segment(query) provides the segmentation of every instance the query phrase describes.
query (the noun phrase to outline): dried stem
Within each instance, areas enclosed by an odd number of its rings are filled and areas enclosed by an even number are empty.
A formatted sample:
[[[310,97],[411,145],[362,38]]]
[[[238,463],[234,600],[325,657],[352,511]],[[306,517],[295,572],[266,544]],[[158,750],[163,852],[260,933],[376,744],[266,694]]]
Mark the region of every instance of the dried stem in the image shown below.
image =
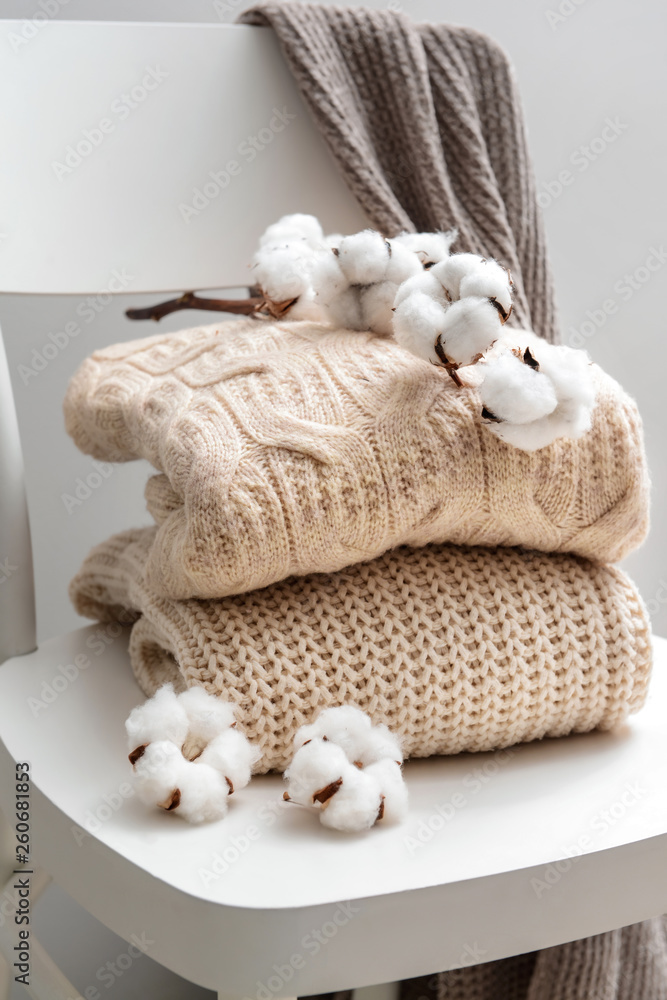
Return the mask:
[[[246,315],[253,315],[259,311],[265,302],[264,298],[260,296],[250,298],[229,300],[198,297],[194,292],[189,291],[175,299],[169,300],[149,307],[130,309],[126,310],[126,316],[133,320],[143,320],[150,319],[157,321],[174,312],[187,309],[197,309],[232,313]]]

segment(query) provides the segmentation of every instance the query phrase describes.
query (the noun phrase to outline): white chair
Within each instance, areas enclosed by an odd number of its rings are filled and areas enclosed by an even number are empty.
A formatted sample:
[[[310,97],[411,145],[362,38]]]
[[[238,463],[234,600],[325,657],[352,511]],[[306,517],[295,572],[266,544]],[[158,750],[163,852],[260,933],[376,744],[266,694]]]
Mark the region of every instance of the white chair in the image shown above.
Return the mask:
[[[10,826],[15,824],[16,762],[30,762],[30,859],[32,902],[51,877],[101,921],[131,944],[138,935],[154,960],[224,997],[279,998],[377,984],[530,951],[623,926],[667,911],[667,728],[667,641],[655,640],[656,670],[647,706],[620,732],[549,740],[498,753],[410,762],[405,769],[412,801],[405,824],[350,838],[328,833],[300,810],[282,802],[280,776],[256,777],[221,822],[197,828],[142,808],[129,792],[123,721],[142,697],[129,668],[124,631],[94,624],[36,647],[30,542],[19,440],[6,361],[0,352],[0,561],[7,569],[0,591],[0,800]],[[285,210],[316,211],[331,228],[354,229],[363,221],[304,110],[270,31],[236,26],[52,23],[24,45],[21,22],[1,22],[2,49],[17,54],[0,62],[4,139],[0,218],[13,243],[2,261],[1,292],[97,293],[121,261],[133,274],[132,291],[176,291],[248,284],[245,262],[261,229]],[[64,1000],[77,994],[36,940],[30,938],[31,995],[39,1000]],[[3,895],[0,947],[11,964],[18,933]],[[47,683],[56,694],[48,712],[33,714],[30,703]],[[14,843],[10,842],[8,891],[11,895]],[[155,331],[137,326],[138,337]]]

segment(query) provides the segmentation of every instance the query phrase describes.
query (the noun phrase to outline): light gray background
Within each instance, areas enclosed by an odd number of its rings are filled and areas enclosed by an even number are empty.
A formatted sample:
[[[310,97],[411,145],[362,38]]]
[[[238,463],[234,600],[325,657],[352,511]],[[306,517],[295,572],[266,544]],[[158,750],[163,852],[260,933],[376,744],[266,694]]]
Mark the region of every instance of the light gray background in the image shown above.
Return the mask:
[[[664,331],[667,260],[652,272],[641,270],[654,249],[667,248],[665,97],[667,90],[667,62],[664,57],[665,8],[658,0],[513,0],[512,4],[488,0],[392,0],[390,4],[370,1],[361,5],[401,10],[416,20],[448,20],[472,25],[494,36],[512,56],[522,93],[551,251],[565,342],[586,346],[595,361],[617,378],[640,404],[653,480],[653,525],[648,542],[624,564],[640,587],[658,634],[667,635],[667,528],[663,514],[666,491],[664,416],[667,348]],[[119,298],[102,310],[40,373],[25,384],[18,371],[67,321],[80,316],[81,299],[6,296],[0,299],[0,317],[7,346],[25,452],[36,567],[39,635],[42,639],[80,624],[67,602],[66,585],[92,544],[131,524],[148,523],[141,496],[148,469],[140,463],[119,467],[69,514],[61,495],[73,494],[77,480],[93,471],[93,461],[79,454],[63,432],[60,406],[68,378],[82,358],[97,346],[155,331],[127,323],[122,314],[131,299]],[[51,888],[37,910],[36,931],[80,990],[96,984],[102,996],[172,1000],[209,995],[164,972],[145,957],[108,988],[95,978],[97,969],[126,951],[125,944],[86,915],[59,889]],[[81,19],[231,21],[249,4],[232,0],[68,0],[56,16]],[[30,17],[40,9],[39,0],[3,0],[2,17]],[[160,329],[175,329],[200,317],[190,313],[164,320]],[[614,141],[601,140],[608,119],[617,123]],[[623,276],[636,274],[635,289]]]

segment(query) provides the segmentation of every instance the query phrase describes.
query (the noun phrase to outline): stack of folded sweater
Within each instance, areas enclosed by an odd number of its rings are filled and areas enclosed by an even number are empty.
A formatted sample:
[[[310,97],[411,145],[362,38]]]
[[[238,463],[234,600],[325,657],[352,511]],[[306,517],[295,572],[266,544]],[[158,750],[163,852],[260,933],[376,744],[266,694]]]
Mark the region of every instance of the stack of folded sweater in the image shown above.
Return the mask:
[[[140,340],[98,351],[85,361],[70,383],[65,405],[67,428],[81,450],[107,462],[146,458],[159,472],[147,482],[146,499],[156,527],[123,532],[94,550],[71,586],[78,611],[104,621],[129,610],[136,617],[129,649],[137,679],[149,696],[166,680],[178,687],[199,685],[236,703],[245,732],[261,750],[261,771],[288,765],[295,731],[329,705],[354,704],[401,736],[407,756],[489,750],[532,739],[615,726],[643,703],[651,665],[647,616],[633,584],[613,563],[642,541],[648,525],[648,482],[637,407],[613,380],[593,366],[596,399],[591,430],[577,440],[561,438],[542,450],[525,452],[500,440],[481,420],[475,367],[466,369],[466,384],[459,388],[443,372],[381,336],[302,322],[241,319]]]
[[[95,618],[134,617],[130,651],[137,679],[147,695],[169,680],[177,689],[198,684],[237,703],[246,733],[261,747],[260,770],[286,767],[295,731],[326,706],[352,702],[401,735],[407,756],[487,750],[539,737],[614,726],[643,703],[650,669],[649,623],[634,585],[612,564],[640,545],[648,528],[648,481],[638,410],[617,384],[593,365],[596,399],[591,430],[577,440],[563,439],[530,453],[504,443],[481,420],[478,366],[466,369],[464,388],[386,337],[313,321],[240,319],[122,344],[94,353],[73,377],[65,403],[67,428],[82,451],[108,462],[146,458],[158,472],[147,483],[146,499],[156,527],[122,533],[91,552],[70,590],[78,611]],[[344,175],[374,224],[390,237],[400,230],[458,228],[457,250],[491,253],[512,270],[513,322],[555,341],[553,295],[516,89],[507,60],[490,40],[462,27],[415,25],[392,12],[268,2],[242,16],[248,22],[273,25],[302,93]],[[392,134],[381,125],[392,107]]]
[[[408,755],[480,750],[542,736],[614,725],[642,704],[651,667],[648,622],[636,589],[612,563],[639,545],[647,530],[648,485],[639,419],[634,405],[613,381],[597,371],[598,399],[591,431],[578,441],[562,440],[530,455],[510,448],[481,425],[475,384],[462,391],[382,338],[322,330],[306,323],[256,325],[242,320],[121,346],[97,353],[76,376],[65,405],[70,430],[84,451],[114,462],[146,455],[160,474],[149,481],[146,497],[157,526],[118,535],[91,553],[70,589],[77,609],[94,618],[132,620],[131,657],[138,682],[149,696],[167,679],[178,688],[199,684],[238,703],[246,730],[261,744],[263,768],[285,766],[291,734],[325,705],[353,701],[403,734]],[[514,320],[552,343],[559,341],[553,292],[516,81],[507,57],[492,40],[465,26],[415,24],[394,11],[266,1],[240,16],[246,23],[272,26],[313,121],[372,225],[385,234],[458,228],[458,250],[492,255],[510,268],[514,279]],[[651,944],[664,938],[664,922],[655,920],[579,942],[403,985],[402,996],[498,997],[663,996],[665,969],[646,971]],[[634,972],[631,989],[620,988],[620,961]]]

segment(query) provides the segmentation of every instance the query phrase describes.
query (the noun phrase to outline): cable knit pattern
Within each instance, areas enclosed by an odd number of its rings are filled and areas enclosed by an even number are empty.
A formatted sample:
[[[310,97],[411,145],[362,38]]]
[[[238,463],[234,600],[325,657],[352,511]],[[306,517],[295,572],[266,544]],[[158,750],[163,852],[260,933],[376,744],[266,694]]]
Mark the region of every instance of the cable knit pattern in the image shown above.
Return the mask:
[[[261,747],[263,769],[284,768],[289,761],[295,730],[327,705],[355,704],[402,736],[407,757],[494,749],[546,736],[613,728],[644,703],[652,660],[646,611],[633,585],[620,570],[567,555],[548,555],[509,548],[461,548],[449,545],[397,550],[335,574],[294,578],[258,592],[211,601],[173,601],[158,596],[142,577],[155,528],[123,532],[92,551],[69,589],[78,613],[102,620],[115,618],[122,607],[142,615],[131,632],[130,655],[137,680],[147,696],[168,679],[187,686],[200,685],[239,704],[245,733]]]
[[[391,11],[296,3],[268,2],[242,12],[240,22],[272,26],[304,100],[346,182],[375,227],[391,237],[402,229],[424,231],[457,227],[460,235],[454,249],[494,256],[511,269],[517,287],[513,321],[555,342],[558,338],[552,283],[519,94],[509,58],[493,40],[465,26],[413,24],[407,16]]]
[[[503,443],[481,423],[479,393],[473,388],[457,389],[445,373],[381,337],[302,322],[274,323],[243,319],[117,345],[94,353],[72,378],[65,402],[66,427],[80,449],[108,462],[144,457],[164,474],[148,480],[147,506],[160,527],[145,571],[152,590],[172,599],[219,597],[263,587],[292,575],[334,571],[374,557],[395,546],[448,542],[477,545],[521,545],[546,551],[567,551],[602,561],[617,561],[642,542],[648,527],[648,484],[640,421],[635,404],[612,379],[595,366],[598,397],[592,430],[578,441],[562,439],[532,454]],[[463,370],[468,383],[480,379],[478,366]]]

